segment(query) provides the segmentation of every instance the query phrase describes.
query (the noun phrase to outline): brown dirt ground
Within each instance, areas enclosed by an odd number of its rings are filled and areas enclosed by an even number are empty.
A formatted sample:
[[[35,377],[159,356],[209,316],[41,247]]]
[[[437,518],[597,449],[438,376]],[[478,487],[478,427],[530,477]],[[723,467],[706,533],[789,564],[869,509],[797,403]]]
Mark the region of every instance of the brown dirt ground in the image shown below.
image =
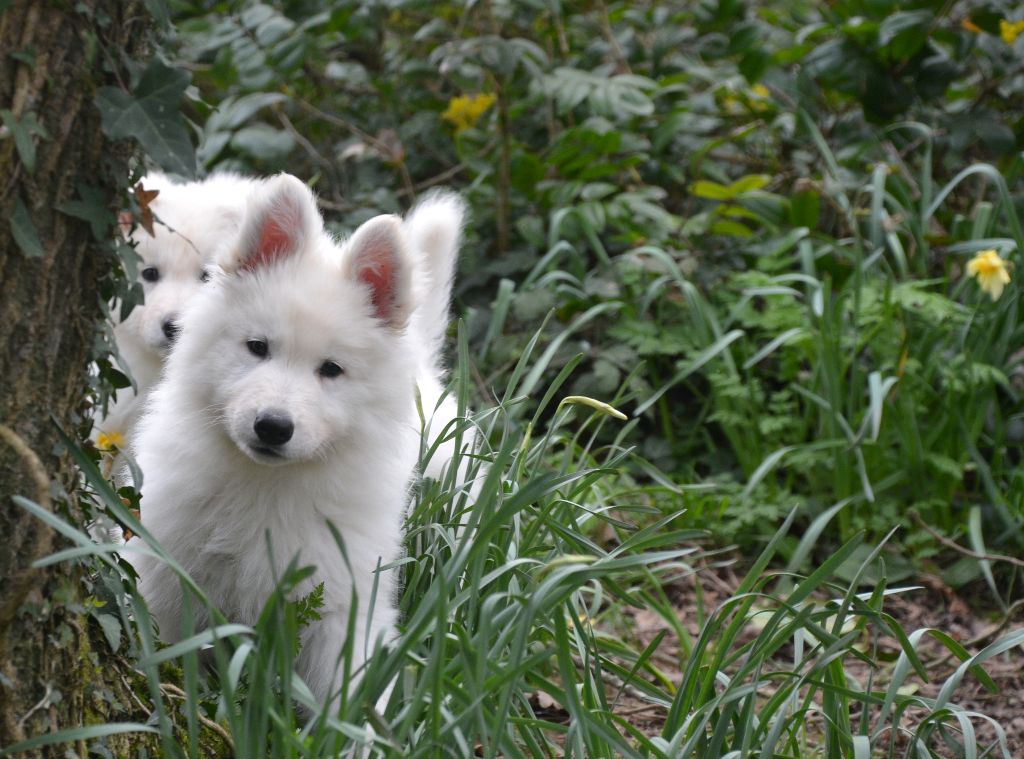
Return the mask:
[[[922,628],[936,628],[948,634],[973,654],[1011,630],[1018,629],[1024,624],[1024,613],[1019,606],[1009,618],[1000,619],[995,613],[972,609],[966,600],[934,576],[922,576],[901,586],[920,585],[922,589],[887,597],[883,609],[895,618],[907,634]],[[992,694],[970,673],[963,679],[952,700],[964,708],[982,713],[998,721],[1005,730],[1011,757],[1024,757],[1024,649],[1019,647],[986,662],[984,668],[1000,690]],[[666,589],[680,620],[693,638],[699,634],[698,592],[703,595],[703,609],[711,610],[734,593],[741,579],[731,565],[704,568],[696,574],[678,581]],[[913,675],[905,683],[922,696],[934,696],[960,662],[936,641],[926,636],[918,652],[929,676],[928,683]],[[616,711],[647,735],[656,735],[661,731],[666,714],[664,710],[627,694],[616,701]],[[643,647],[668,626],[658,614],[644,609],[630,609],[628,613],[637,645]],[[678,674],[678,642],[670,630],[654,655],[654,662],[665,672]],[[878,637],[877,659],[894,662],[900,651],[898,642],[894,638]],[[982,718],[972,721],[978,735],[979,747],[989,743],[995,735],[992,727]],[[866,682],[869,674],[867,666],[849,658],[844,661],[848,674],[860,682]],[[556,703],[538,703],[534,707],[544,707],[542,717],[557,722],[566,716]],[[888,669],[876,669],[872,686],[877,690],[884,688],[889,676]],[[912,713],[903,718],[903,727],[913,729]],[[939,756],[944,756],[946,749],[933,746]],[[988,596],[978,592],[978,601],[983,603]],[[904,744],[897,743],[897,754],[901,755]],[[997,750],[992,756],[1003,756]],[[747,634],[755,636],[753,628]]]

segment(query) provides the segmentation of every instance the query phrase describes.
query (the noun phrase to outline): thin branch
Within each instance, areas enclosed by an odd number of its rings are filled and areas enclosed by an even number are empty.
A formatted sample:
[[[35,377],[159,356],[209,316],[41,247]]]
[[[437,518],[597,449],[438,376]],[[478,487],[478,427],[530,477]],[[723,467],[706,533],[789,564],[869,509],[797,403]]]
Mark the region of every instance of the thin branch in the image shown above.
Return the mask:
[[[631,67],[616,38],[610,23],[609,13],[606,5],[603,1],[598,3],[602,33],[609,45],[612,55],[615,59],[619,73],[632,74]]]
[[[419,182],[414,185],[414,191],[420,192],[431,187],[444,183],[465,170],[465,164],[459,163],[440,173],[435,176]],[[396,195],[401,196],[408,194],[404,188],[396,192]]]
[[[50,699],[53,693],[53,689],[50,683],[45,684],[45,691],[42,699],[28,710],[17,722],[17,726],[20,730],[28,719],[37,711],[50,705]]]
[[[312,143],[303,135],[298,130],[282,109],[276,108],[275,113],[281,123],[285,128],[310,156],[314,162],[319,163],[324,166],[329,170],[333,168],[332,164],[323,157]]]
[[[232,735],[223,726],[207,717],[197,710],[195,713],[199,721],[205,726],[220,736],[233,752],[235,747]],[[176,697],[182,700],[186,700],[187,696],[184,691],[172,684],[168,683],[160,683],[161,691],[168,697]]]
[[[942,535],[929,526],[917,512],[911,510],[910,515],[916,524],[922,528],[943,545],[957,552],[974,559],[1005,562],[1024,569],[1024,561],[1014,557],[998,554],[989,554],[979,553],[964,547],[952,540]]]
[[[965,646],[968,648],[973,648],[993,639],[1000,634],[1007,628],[1013,619],[1016,612],[1024,607],[1024,599],[1019,599],[1009,606],[1001,621],[997,624],[987,631],[966,642]]]
[[[394,152],[382,141],[343,118],[334,114],[327,113],[304,99],[297,97],[293,97],[294,102],[311,114],[328,122],[333,125],[341,127],[371,146],[383,157],[391,156]],[[415,191],[413,183],[404,159],[393,160],[393,164],[398,170],[405,189],[405,194],[415,197]]]

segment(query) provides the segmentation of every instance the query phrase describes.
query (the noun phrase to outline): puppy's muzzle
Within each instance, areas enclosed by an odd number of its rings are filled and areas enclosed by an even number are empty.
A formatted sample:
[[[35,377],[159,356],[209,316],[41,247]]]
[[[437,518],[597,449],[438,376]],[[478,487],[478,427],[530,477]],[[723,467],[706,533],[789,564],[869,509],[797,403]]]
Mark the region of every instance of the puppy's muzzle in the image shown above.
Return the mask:
[[[294,431],[294,423],[287,414],[277,411],[266,411],[258,414],[254,422],[253,429],[260,441],[268,446],[280,446],[286,443],[292,438]]]
[[[180,331],[180,327],[173,317],[164,320],[161,325],[161,329],[169,344],[173,343]]]

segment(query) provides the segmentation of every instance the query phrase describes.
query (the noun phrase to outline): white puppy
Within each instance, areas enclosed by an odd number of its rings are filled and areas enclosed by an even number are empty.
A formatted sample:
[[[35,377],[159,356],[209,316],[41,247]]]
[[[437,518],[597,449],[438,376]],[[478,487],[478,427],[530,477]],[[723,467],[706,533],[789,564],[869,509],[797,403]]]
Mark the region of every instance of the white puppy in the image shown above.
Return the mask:
[[[296,668],[317,697],[325,701],[343,685],[336,664],[345,642],[349,613],[356,613],[354,654],[359,664],[379,637],[389,635],[395,619],[393,571],[374,571],[399,556],[403,514],[416,461],[420,427],[414,403],[417,370],[427,347],[406,328],[415,307],[412,263],[403,225],[397,217],[382,216],[365,223],[340,247],[325,232],[311,192],[296,178],[284,174],[266,182],[252,194],[239,243],[182,314],[177,342],[137,433],[135,452],[143,473],[142,523],[184,567],[229,619],[253,624],[283,569],[294,556],[318,569],[300,593],[325,582],[323,617],[306,628]],[[180,582],[163,562],[135,554],[141,589],[167,641],[179,638],[183,600]],[[351,567],[349,572],[326,524],[332,522],[344,539]],[[374,582],[380,583],[372,615],[369,604]],[[359,606],[350,608],[354,588]],[[199,612],[197,625],[209,623]]]
[[[225,245],[237,237],[248,195],[255,181],[232,174],[217,174],[203,181],[177,184],[160,173],[151,173],[142,180],[144,190],[160,192],[148,205],[155,215],[152,236],[140,226],[124,230],[136,244],[136,251],[140,257],[139,273],[145,302],[135,307],[126,318],[115,326],[114,334],[120,356],[119,366],[135,380],[135,389],[122,389],[104,417],[97,422],[93,437],[101,440],[100,435],[122,447],[128,446],[148,394],[159,378],[165,358],[176,336],[181,311],[199,290],[205,277],[204,270]]]

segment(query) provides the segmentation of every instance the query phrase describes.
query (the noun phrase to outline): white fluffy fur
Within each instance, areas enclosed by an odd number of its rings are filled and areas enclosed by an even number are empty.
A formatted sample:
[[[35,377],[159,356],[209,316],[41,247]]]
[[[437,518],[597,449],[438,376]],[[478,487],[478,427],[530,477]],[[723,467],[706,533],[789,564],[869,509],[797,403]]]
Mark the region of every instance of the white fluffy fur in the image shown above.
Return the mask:
[[[115,336],[124,367],[136,381],[137,390],[122,390],[104,418],[96,424],[96,432],[119,432],[129,444],[151,388],[156,384],[171,344],[162,331],[164,321],[177,318],[202,286],[199,278],[207,264],[223,262],[229,267],[248,198],[262,185],[258,180],[228,173],[216,174],[200,182],[176,184],[162,174],[152,173],[142,180],[145,189],[161,191],[151,205],[158,218],[153,238],[138,226],[131,235],[142,261],[139,268],[156,267],[162,276],[155,284],[139,279],[145,291],[145,304],[136,307],[125,321],[115,326]],[[411,317],[419,390],[427,424],[424,441],[429,449],[440,436],[450,437],[457,414],[456,399],[444,395],[447,378],[443,358],[453,280],[466,212],[464,201],[454,193],[437,191],[425,197],[406,218],[404,225],[415,265],[413,275],[417,306]],[[454,440],[442,441],[423,472],[434,479],[442,479],[454,454]],[[472,435],[464,435],[464,445],[472,447]],[[253,245],[257,240],[250,239],[241,244]],[[252,228],[246,234],[257,234]]]
[[[412,317],[411,329],[417,340],[417,382],[426,423],[424,446],[429,449],[440,438],[445,437],[427,463],[423,474],[438,480],[442,479],[455,454],[455,441],[451,437],[458,412],[456,399],[445,392],[446,380],[443,359],[443,348],[448,325],[451,294],[461,236],[466,214],[465,204],[457,194],[436,191],[420,202],[405,219],[405,226],[418,266],[415,282],[418,294],[418,306]],[[463,434],[463,445],[468,451],[474,448],[475,435]],[[463,463],[458,482],[465,482],[469,460]]]
[[[388,636],[395,621],[393,572],[375,573],[375,568],[398,557],[402,535],[401,523],[417,453],[419,427],[413,402],[419,352],[412,334],[402,323],[415,304],[404,228],[395,217],[376,217],[340,247],[324,233],[312,196],[299,181],[284,174],[263,184],[252,197],[241,244],[182,314],[182,332],[137,433],[135,451],[143,473],[142,522],[232,620],[253,623],[282,570],[294,556],[318,568],[301,593],[325,582],[323,618],[307,627],[296,668],[321,701],[343,685],[335,665],[344,643],[353,587],[358,595],[355,654],[359,663],[379,636]],[[165,564],[137,554],[140,587],[167,641],[179,639],[183,600],[179,582]],[[254,418],[270,409],[294,420],[294,436],[271,455],[254,432]],[[268,219],[276,219],[291,233],[288,248],[248,270],[246,265]],[[372,282],[364,277],[367,266],[393,267],[390,289],[371,298]],[[352,569],[349,573],[325,523],[332,522],[344,538]],[[338,362],[345,374],[329,379],[317,373],[325,361]],[[268,355],[259,359],[246,344],[253,339],[266,340]],[[368,606],[375,578],[380,584],[371,619]],[[267,535],[273,546],[273,560],[268,559]],[[373,301],[387,303],[382,316]]]
[[[136,389],[121,390],[104,418],[97,422],[97,432],[120,433],[129,443],[149,391],[158,380],[170,343],[162,328],[165,321],[177,320],[184,307],[202,287],[201,278],[204,267],[238,234],[248,195],[254,185],[253,181],[234,174],[217,174],[203,181],[177,184],[162,174],[151,173],[141,181],[146,190],[160,190],[150,205],[157,218],[152,236],[138,225],[130,234],[141,260],[139,271],[155,266],[161,278],[153,283],[140,279],[146,302],[135,307],[126,319],[115,326],[114,333],[123,369],[135,379]]]

